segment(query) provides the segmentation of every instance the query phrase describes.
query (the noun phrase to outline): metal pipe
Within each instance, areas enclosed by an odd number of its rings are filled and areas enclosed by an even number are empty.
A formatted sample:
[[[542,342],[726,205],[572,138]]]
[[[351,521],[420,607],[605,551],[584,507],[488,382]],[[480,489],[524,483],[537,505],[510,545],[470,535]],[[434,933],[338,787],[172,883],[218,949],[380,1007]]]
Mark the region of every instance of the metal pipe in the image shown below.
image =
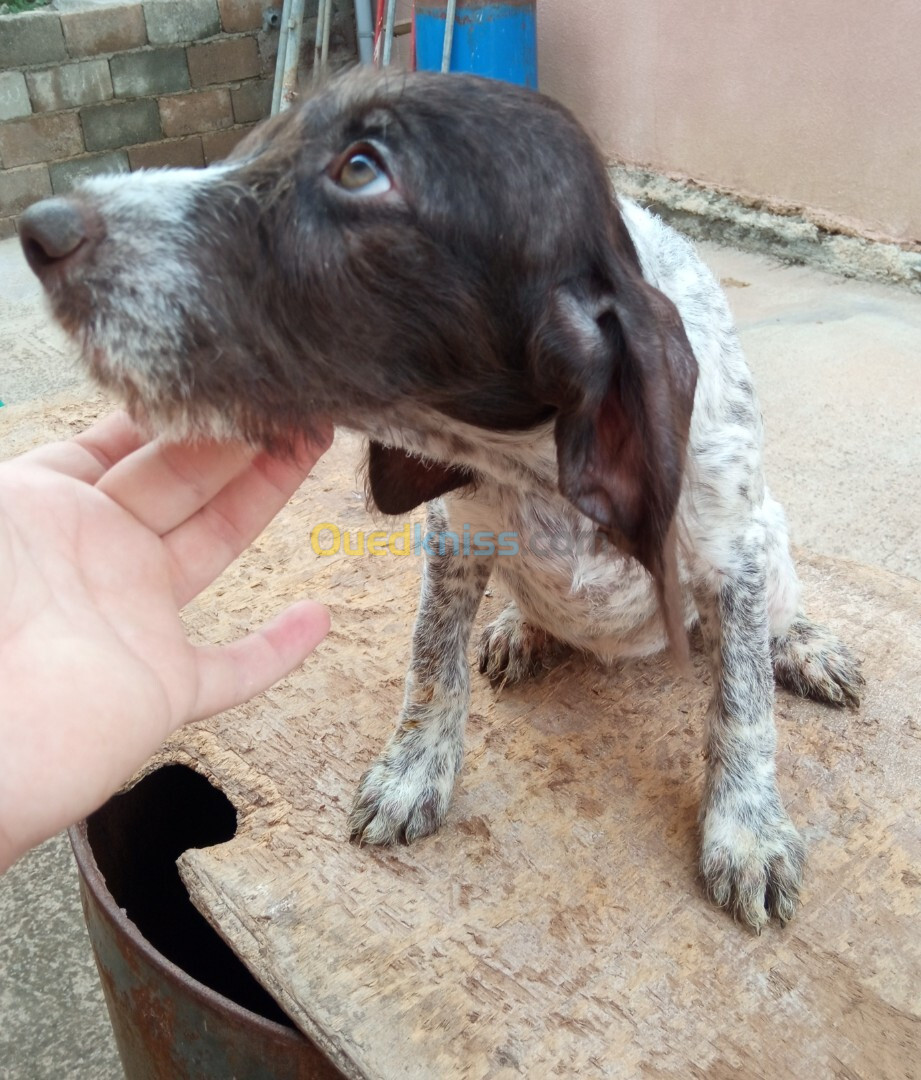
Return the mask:
[[[380,68],[383,45],[383,29],[386,0],[377,0],[377,4],[374,29],[373,63],[375,67]]]
[[[323,31],[327,7],[331,0],[318,0],[316,28],[315,47],[313,69],[313,81],[316,83],[319,77],[322,65],[322,51]]]
[[[280,110],[280,105],[284,72],[289,20],[292,0],[283,0],[281,19],[280,24],[277,56],[271,108],[271,114],[275,116]]]
[[[328,65],[328,57],[333,0],[326,0],[323,24],[322,49],[321,56],[321,72],[325,73]]]
[[[450,65],[453,42],[454,28],[456,12],[456,0],[448,0],[447,5],[445,27],[441,67],[441,72],[446,73],[450,71]]]
[[[385,23],[382,66],[386,67],[390,65],[394,33],[396,0],[387,0],[387,7]]]
[[[286,43],[284,73],[281,96],[279,103],[279,111],[284,111],[291,106],[296,98],[297,78],[304,13],[305,0],[291,0],[290,13]]]
[[[371,7],[371,0],[354,0],[359,56],[361,64],[371,64],[373,60],[373,40],[374,36]]]

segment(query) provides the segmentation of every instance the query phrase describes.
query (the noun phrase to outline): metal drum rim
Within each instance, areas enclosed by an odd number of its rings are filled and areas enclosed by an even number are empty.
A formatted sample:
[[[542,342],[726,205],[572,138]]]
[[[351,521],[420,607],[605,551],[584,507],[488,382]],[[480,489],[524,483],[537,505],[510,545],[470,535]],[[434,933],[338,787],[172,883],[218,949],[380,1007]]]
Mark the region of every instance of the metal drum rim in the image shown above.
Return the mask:
[[[113,925],[117,933],[129,940],[133,948],[167,980],[179,984],[194,999],[203,1005],[224,1013],[231,1019],[240,1021],[262,1030],[267,1036],[288,1041],[295,1047],[311,1043],[299,1030],[284,1026],[249,1010],[192,977],[180,967],[164,956],[150,944],[127,915],[116,903],[97,864],[88,836],[87,822],[83,820],[67,830],[81,878],[93,900]]]

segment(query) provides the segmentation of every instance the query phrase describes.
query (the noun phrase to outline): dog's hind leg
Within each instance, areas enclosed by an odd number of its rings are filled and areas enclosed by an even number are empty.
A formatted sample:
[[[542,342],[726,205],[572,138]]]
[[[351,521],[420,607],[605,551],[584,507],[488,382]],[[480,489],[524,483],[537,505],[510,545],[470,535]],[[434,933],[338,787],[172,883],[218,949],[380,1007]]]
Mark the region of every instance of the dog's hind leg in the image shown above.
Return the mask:
[[[766,529],[767,578],[771,634],[770,644],[775,681],[784,688],[805,697],[836,706],[857,705],[864,685],[858,662],[848,647],[825,627],[810,620],[800,607],[800,589],[790,552],[785,518],[779,505],[768,495],[765,500],[763,513]]]
[[[511,603],[482,633],[478,650],[479,671],[498,685],[513,684],[535,676],[550,668],[566,654],[568,648],[539,626],[526,620],[515,603]]]
[[[349,820],[351,838],[360,843],[385,844],[412,840],[435,831],[445,818],[463,757],[463,735],[469,708],[469,667],[466,655],[473,621],[492,569],[494,556],[464,554],[452,545],[458,533],[451,533],[445,504],[440,499],[428,505],[426,528],[428,537],[440,537],[426,553],[420,602],[416,620],[402,714],[385,751],[361,778]]]
[[[799,611],[785,632],[771,638],[771,650],[775,680],[777,684],[799,695],[835,706],[858,705],[865,682],[860,670],[859,662],[848,647],[825,627],[810,620]]]

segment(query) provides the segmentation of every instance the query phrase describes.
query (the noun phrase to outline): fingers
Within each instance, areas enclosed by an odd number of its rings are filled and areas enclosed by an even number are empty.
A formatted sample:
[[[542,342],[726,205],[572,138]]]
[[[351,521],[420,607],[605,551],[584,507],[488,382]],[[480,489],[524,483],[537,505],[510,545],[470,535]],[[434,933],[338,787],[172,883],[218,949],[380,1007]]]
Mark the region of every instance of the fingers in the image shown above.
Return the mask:
[[[171,560],[175,596],[180,607],[188,602],[212,581],[255,539],[301,484],[326,446],[311,445],[303,447],[296,461],[282,461],[263,454],[258,455],[246,470],[223,488],[210,503],[163,538]]]
[[[96,487],[117,502],[148,528],[162,536],[181,525],[212,501],[230,482],[248,469],[257,452],[242,442],[163,443],[158,441],[142,447],[125,459],[118,462],[98,482]],[[299,478],[286,494],[287,499],[331,440],[331,431],[327,430],[320,434],[322,444],[314,448],[305,444],[295,450],[294,460],[279,464],[282,475]],[[278,469],[259,466],[271,482]],[[268,462],[275,460],[262,453],[256,460]]]
[[[148,440],[124,412],[119,411],[109,415],[72,439],[51,443],[23,455],[21,460],[67,475],[90,484],[95,484],[114,464],[132,453]]]
[[[235,477],[247,468],[255,452],[244,444],[208,442],[185,444],[152,442],[115,464],[95,485],[157,535],[164,535],[184,522],[203,507]]]
[[[72,441],[95,458],[102,473],[106,472],[116,463],[149,441],[149,437],[138,428],[124,411],[115,411],[75,437]]]
[[[311,601],[303,601],[286,610],[283,614],[254,633],[230,645],[221,647],[207,646],[196,649],[198,666],[199,688],[196,702],[187,720],[203,719],[242,703],[271,686],[299,665],[325,636],[329,628],[329,612],[321,605]]]

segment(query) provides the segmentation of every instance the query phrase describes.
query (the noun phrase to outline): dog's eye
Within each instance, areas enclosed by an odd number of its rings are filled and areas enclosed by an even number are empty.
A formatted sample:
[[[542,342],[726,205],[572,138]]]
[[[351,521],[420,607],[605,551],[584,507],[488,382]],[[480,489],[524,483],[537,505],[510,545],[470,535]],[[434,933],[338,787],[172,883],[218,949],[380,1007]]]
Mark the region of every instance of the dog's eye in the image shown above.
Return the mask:
[[[389,191],[392,182],[381,164],[368,148],[360,148],[349,154],[343,162],[336,177],[337,184],[348,191],[363,195],[374,195]]]

